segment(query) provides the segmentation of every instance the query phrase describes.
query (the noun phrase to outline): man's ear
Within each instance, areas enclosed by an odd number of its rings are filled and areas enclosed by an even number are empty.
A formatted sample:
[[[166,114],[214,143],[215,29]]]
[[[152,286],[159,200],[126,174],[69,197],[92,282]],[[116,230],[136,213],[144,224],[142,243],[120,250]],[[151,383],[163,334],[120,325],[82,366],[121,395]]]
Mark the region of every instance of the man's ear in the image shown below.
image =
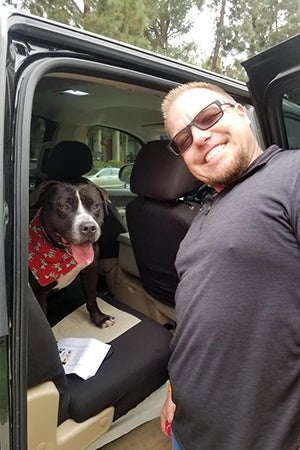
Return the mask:
[[[250,126],[251,122],[251,121],[246,112],[246,110],[244,106],[239,103],[236,103],[234,109],[235,107],[235,110],[241,118],[245,119],[245,120]]]

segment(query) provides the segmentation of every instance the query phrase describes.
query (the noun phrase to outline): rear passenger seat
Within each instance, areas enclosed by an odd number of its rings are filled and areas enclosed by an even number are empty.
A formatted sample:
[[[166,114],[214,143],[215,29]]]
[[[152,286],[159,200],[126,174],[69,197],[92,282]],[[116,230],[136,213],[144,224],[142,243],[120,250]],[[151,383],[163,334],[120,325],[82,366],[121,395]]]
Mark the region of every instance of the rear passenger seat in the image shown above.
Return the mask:
[[[42,445],[50,449],[74,450],[98,448],[107,440],[103,434],[111,427],[116,430],[119,426],[112,426],[112,422],[121,420],[123,424],[117,432],[113,431],[109,439],[116,438],[118,433],[123,433],[158,415],[164,396],[159,390],[165,390],[164,384],[168,377],[167,368],[171,335],[164,327],[151,319],[108,296],[103,296],[100,300],[103,311],[112,309],[117,323],[108,329],[99,329],[90,323],[88,313],[84,305],[66,316],[51,329],[49,324],[32,292],[29,287],[28,297],[28,449],[35,449]],[[65,375],[64,370],[59,358],[56,340],[62,337],[92,337],[112,344],[112,352],[100,367],[95,376],[85,381],[74,375]],[[47,157],[43,164],[43,171],[49,179],[78,179],[89,170],[83,161],[85,153],[90,160],[86,144],[68,141],[55,147],[54,156],[51,161],[51,146],[47,146]],[[132,409],[146,402],[146,414],[135,413],[130,415],[130,420],[125,420]],[[114,232],[111,238],[116,240],[118,232]],[[147,407],[148,395],[150,403],[154,407]]]
[[[116,324],[108,329],[98,329],[90,323],[88,314],[84,305],[57,324],[52,330],[33,294],[30,290],[28,297],[29,316],[28,321],[28,337],[29,341],[28,358],[28,432],[30,449],[38,448],[39,443],[46,442],[53,449],[67,448],[79,450],[87,447],[100,438],[103,433],[118,419],[145,400],[147,410],[147,398],[164,384],[168,377],[167,368],[171,335],[167,330],[156,322],[116,301],[106,296],[100,301],[103,311],[110,310],[116,317]],[[112,353],[101,365],[95,376],[85,381],[74,375],[65,375],[64,370],[59,358],[56,339],[63,337],[93,337],[112,344]],[[159,400],[152,411],[147,411],[146,420],[157,416],[163,400],[163,396],[158,395]],[[143,423],[143,415],[137,415],[127,430]],[[64,442],[68,442],[68,447],[64,447]],[[80,439],[84,444],[79,447]],[[92,448],[99,448],[98,443]]]

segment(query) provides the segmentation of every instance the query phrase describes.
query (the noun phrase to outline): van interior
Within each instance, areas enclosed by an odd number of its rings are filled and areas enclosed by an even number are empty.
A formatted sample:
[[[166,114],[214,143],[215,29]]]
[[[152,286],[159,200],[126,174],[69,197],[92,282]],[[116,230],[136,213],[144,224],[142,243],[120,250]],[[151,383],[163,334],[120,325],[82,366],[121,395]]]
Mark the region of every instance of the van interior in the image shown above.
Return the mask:
[[[101,329],[90,322],[81,285],[78,279],[65,288],[48,296],[46,315],[31,291],[28,298],[28,448],[35,449],[44,441],[52,449],[98,449],[134,428],[158,416],[166,394],[168,374],[167,367],[170,351],[170,342],[175,328],[174,295],[178,280],[174,265],[177,249],[195,215],[201,206],[201,199],[207,189],[191,175],[182,160],[168,151],[166,135],[160,109],[165,92],[153,83],[132,79],[132,75],[108,77],[98,72],[74,70],[54,70],[46,72],[33,87],[30,129],[30,155],[28,168],[29,204],[28,221],[34,217],[36,209],[30,205],[30,197],[40,184],[49,180],[67,181],[74,176],[86,179],[107,191],[110,200],[109,211],[102,228],[102,234],[98,242],[99,248],[97,299],[102,311],[115,317],[115,325]],[[93,338],[111,344],[111,349],[95,375],[84,381],[76,374],[66,375],[58,353],[57,340],[68,337]],[[41,359],[40,348],[47,357]]]

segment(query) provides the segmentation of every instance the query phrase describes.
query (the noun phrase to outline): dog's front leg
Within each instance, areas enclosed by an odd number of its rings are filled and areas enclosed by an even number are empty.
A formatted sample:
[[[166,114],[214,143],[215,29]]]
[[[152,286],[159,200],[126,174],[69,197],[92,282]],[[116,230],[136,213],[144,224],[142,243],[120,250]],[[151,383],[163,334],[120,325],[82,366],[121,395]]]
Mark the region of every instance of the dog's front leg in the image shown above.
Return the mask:
[[[96,299],[97,295],[98,266],[95,262],[85,269],[80,273],[80,277],[87,304],[87,309],[90,315],[91,320],[97,327],[101,328],[105,328],[114,325],[114,317],[107,315],[103,314],[98,307]]]

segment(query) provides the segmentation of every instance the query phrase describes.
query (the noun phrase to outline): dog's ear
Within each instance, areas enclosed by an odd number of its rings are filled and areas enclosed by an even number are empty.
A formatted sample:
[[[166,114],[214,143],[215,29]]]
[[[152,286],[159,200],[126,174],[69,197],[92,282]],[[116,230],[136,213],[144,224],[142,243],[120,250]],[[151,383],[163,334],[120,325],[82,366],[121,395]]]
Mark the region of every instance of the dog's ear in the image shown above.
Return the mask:
[[[102,198],[106,215],[108,215],[108,203],[110,202],[108,194],[106,190],[97,186],[96,186],[98,190],[99,191]]]
[[[97,189],[100,194],[104,205],[105,213],[107,215],[109,214],[108,207],[109,202],[110,204],[109,196],[106,190],[100,187],[94,183],[89,180],[86,180],[87,184],[89,184],[93,186]]]
[[[43,198],[46,192],[53,186],[59,182],[51,180],[49,181],[45,181],[40,184],[30,195],[30,207],[38,207],[42,205],[43,203]]]

